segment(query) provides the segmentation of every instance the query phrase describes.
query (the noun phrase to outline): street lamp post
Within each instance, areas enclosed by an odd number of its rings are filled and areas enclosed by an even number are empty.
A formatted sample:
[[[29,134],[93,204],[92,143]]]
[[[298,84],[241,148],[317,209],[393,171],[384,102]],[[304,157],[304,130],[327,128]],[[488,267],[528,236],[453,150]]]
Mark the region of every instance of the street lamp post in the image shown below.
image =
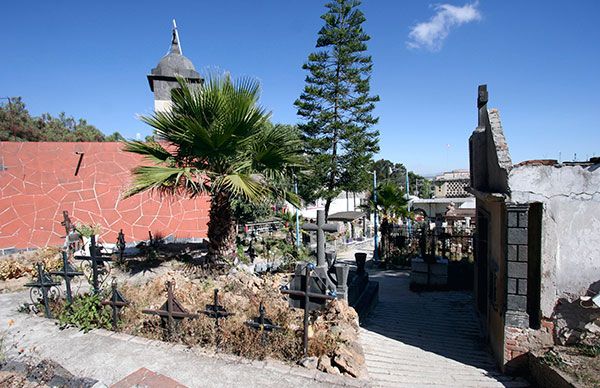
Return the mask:
[[[296,247],[299,248],[300,246],[300,235],[299,214],[299,210],[300,209],[296,208],[296,216],[295,214],[296,222],[296,226],[295,224],[296,230]],[[294,192],[297,197],[298,193],[298,183],[296,175],[294,173]]]
[[[377,209],[377,192],[376,187],[377,183],[376,170],[374,170],[373,173],[373,188],[374,210],[374,246],[373,261],[377,262],[379,260],[378,253],[378,240]]]

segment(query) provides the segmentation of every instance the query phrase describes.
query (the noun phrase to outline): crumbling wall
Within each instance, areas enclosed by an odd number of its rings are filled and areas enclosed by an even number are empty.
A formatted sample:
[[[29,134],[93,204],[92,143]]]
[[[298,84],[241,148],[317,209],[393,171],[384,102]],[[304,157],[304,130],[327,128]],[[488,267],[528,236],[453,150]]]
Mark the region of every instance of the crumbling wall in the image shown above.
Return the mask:
[[[531,203],[538,202],[543,203],[541,265],[542,278],[541,287],[541,305],[542,315],[547,318],[552,316],[557,300],[561,298],[573,300],[581,295],[585,295],[590,285],[600,280],[600,163],[571,165],[535,165],[529,164],[517,166],[510,171],[509,178],[509,185],[511,192],[511,202],[516,203]]]
[[[512,163],[508,147],[503,131],[498,110],[492,108],[482,119],[484,126],[478,126],[469,139],[471,186],[472,187],[482,192],[508,193],[508,175],[512,167]]]

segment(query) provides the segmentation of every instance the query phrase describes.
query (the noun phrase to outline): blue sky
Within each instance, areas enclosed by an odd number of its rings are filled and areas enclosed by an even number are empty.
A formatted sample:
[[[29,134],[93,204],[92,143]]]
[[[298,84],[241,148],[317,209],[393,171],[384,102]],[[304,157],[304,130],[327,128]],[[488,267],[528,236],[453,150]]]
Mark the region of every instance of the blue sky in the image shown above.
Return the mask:
[[[572,160],[576,152],[578,160],[600,154],[600,28],[598,24],[600,2],[595,0],[561,1],[450,1],[438,3],[421,0],[386,1],[366,0],[361,7],[367,18],[364,28],[371,37],[369,51],[375,61],[371,89],[382,98],[375,111],[380,118],[380,157],[403,163],[423,175],[468,166],[468,137],[476,125],[476,85],[487,82],[491,107],[499,107],[513,162],[537,158]],[[118,131],[128,137],[150,134],[150,130],[135,117],[150,113],[154,102],[145,77],[169,48],[171,19],[177,18],[183,51],[199,69],[218,67],[237,75],[256,76],[263,84],[262,104],[272,111],[275,122],[294,123],[298,121],[293,103],[303,88],[304,73],[300,67],[315,45],[325,1],[307,0],[269,1],[239,0],[215,2],[112,1],[10,2],[3,5],[0,22],[3,27],[0,69],[0,96],[22,96],[33,114],[63,112],[86,120],[107,133]]]

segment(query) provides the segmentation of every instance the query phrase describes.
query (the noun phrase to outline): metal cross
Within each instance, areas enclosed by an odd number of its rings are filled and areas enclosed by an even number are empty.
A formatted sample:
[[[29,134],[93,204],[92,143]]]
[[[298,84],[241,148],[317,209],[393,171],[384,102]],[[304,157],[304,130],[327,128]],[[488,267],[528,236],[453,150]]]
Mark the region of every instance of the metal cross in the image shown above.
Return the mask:
[[[307,223],[302,226],[302,229],[306,231],[317,231],[317,266],[322,267],[326,267],[325,248],[325,232],[338,232],[338,224],[336,223],[330,224],[325,222],[325,214],[323,210],[317,210],[317,224]]]
[[[281,327],[273,324],[271,320],[265,317],[265,309],[263,303],[264,302],[260,302],[259,309],[259,316],[254,318],[251,320],[246,322],[246,325],[253,329],[258,330],[261,334],[261,343],[264,345],[266,341],[266,337],[265,336],[266,332],[270,332],[274,330],[278,330],[282,328]]]
[[[72,228],[73,226],[68,214],[68,211],[63,211],[63,220],[61,223],[62,226],[64,226],[67,236],[72,230]]]
[[[113,276],[113,280],[111,286],[112,291],[110,299],[102,301],[101,304],[105,306],[107,305],[111,306],[112,312],[112,327],[115,332],[118,328],[118,322],[120,314],[120,310],[124,307],[128,306],[129,303],[122,294],[118,291],[116,279]]]
[[[41,299],[44,305],[45,311],[45,315],[48,319],[53,317],[49,308],[49,293],[52,287],[58,290],[57,288],[60,284],[52,280],[48,273],[44,271],[44,267],[42,263],[37,263],[37,273],[38,271],[37,281],[25,284],[26,287],[31,287],[30,293],[30,297],[31,301],[35,304],[40,302],[40,292],[41,294]]]
[[[123,260],[124,253],[126,246],[125,236],[122,229],[121,228],[118,234],[116,246],[118,248],[119,252],[119,259],[121,263]]]
[[[101,250],[96,244],[95,236],[93,234],[90,238],[90,256],[75,256],[74,258],[78,260],[90,260],[92,269],[92,285],[94,293],[97,294],[100,292],[99,279],[99,271],[100,273],[99,265],[101,265],[105,262],[113,260],[109,257],[101,255]]]
[[[57,271],[50,272],[51,275],[59,276],[64,278],[66,286],[66,296],[68,304],[71,304],[73,301],[71,287],[71,281],[75,276],[79,276],[83,275],[83,272],[76,271],[70,264],[68,261],[68,254],[65,248],[62,252],[63,266],[61,270]]]
[[[169,338],[173,335],[175,327],[175,323],[185,318],[191,318],[193,319],[198,317],[198,315],[189,313],[180,303],[175,297],[173,292],[174,282],[166,281],[167,300],[158,310],[150,309],[146,309],[142,310],[142,313],[160,316],[163,327],[166,327]]]
[[[206,309],[200,312],[211,318],[215,319],[216,337],[216,344],[218,349],[220,341],[220,329],[219,318],[225,318],[235,314],[227,312],[225,308],[221,305],[219,303],[218,289],[214,289],[214,304],[206,304]]]
[[[309,312],[311,309],[311,299],[322,300],[320,301],[332,300],[336,298],[335,296],[322,293],[316,293],[310,291],[309,281],[311,277],[311,273],[315,268],[314,264],[308,263],[305,268],[305,273],[303,277],[302,286],[300,290],[295,289],[295,290],[282,289],[281,292],[296,298],[303,298],[300,307],[304,309],[303,336],[303,346],[304,356],[306,356],[308,352],[308,336],[309,316]]]

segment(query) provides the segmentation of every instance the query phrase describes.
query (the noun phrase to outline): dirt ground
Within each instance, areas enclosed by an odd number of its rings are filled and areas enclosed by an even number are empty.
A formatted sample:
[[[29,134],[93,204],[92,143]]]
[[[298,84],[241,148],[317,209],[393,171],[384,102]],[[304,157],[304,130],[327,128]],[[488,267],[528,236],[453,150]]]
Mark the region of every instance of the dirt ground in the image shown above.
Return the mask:
[[[600,356],[599,352],[600,347],[594,350],[593,348],[584,348],[576,346],[556,346],[543,357],[545,362],[557,368],[566,374],[584,387],[588,388],[596,388],[600,387]]]

